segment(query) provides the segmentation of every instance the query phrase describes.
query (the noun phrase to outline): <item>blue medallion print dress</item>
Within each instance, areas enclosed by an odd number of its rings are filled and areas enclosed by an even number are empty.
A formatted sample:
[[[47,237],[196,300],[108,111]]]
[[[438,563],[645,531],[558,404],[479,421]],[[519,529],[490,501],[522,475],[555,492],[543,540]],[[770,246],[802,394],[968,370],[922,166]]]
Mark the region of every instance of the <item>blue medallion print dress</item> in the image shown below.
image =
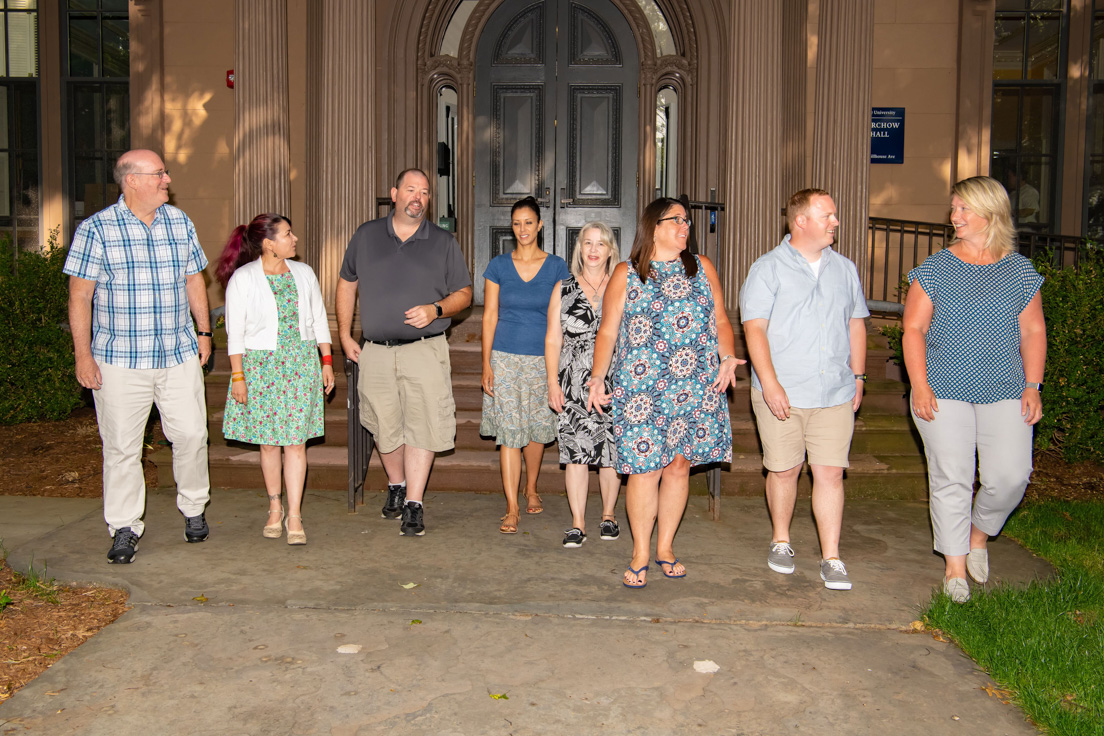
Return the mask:
[[[731,427],[726,394],[710,390],[719,370],[718,344],[712,290],[700,264],[696,277],[687,278],[680,258],[669,262],[652,261],[648,280],[643,284],[631,265],[627,277],[625,304],[620,327],[613,383],[612,413],[617,454],[617,471],[622,474],[637,474],[663,469],[680,453],[694,465],[731,461],[732,450]]]

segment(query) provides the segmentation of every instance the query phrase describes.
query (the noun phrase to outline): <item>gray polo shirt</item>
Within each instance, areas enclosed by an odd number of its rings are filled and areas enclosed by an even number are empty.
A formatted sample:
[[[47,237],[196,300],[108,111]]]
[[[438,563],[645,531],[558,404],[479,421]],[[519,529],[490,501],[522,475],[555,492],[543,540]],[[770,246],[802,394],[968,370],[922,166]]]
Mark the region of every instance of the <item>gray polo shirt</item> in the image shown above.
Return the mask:
[[[458,243],[450,233],[425,220],[411,238],[403,242],[395,235],[391,215],[362,224],[351,239],[343,260],[339,276],[344,280],[358,283],[363,338],[372,340],[410,339],[443,332],[450,326],[450,319],[443,316],[420,330],[404,323],[406,310],[417,305],[434,303],[461,289],[471,286],[471,278]]]
[[[856,389],[854,374],[850,366],[850,319],[870,316],[855,264],[829,247],[822,252],[819,275],[814,275],[807,261],[791,244],[788,234],[777,247],[761,257],[752,265],[739,296],[741,320],[768,319],[767,334],[773,366],[792,406],[800,408],[823,408],[840,405],[854,398]],[[752,382],[754,389],[763,390],[753,367]]]

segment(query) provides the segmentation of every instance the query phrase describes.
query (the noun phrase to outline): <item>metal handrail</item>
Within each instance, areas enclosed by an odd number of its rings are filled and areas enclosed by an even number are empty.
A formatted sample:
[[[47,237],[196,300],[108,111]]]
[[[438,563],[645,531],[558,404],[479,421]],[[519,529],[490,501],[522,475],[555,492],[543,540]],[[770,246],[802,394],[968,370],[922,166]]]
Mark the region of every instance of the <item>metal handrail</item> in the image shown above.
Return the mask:
[[[868,303],[874,301],[901,304],[904,296],[902,282],[910,270],[929,256],[951,244],[954,233],[951,224],[875,217],[869,217],[868,240],[869,265],[866,292]],[[1055,267],[1078,267],[1080,250],[1090,241],[1082,237],[1046,233],[1025,229],[1017,232],[1017,250],[1032,260],[1042,253],[1051,253]]]
[[[360,421],[358,385],[359,371],[358,363],[345,357],[345,374],[347,378],[347,429],[348,451],[348,511],[355,513],[358,506],[364,504],[364,489],[367,471],[374,444],[371,433],[363,427]]]

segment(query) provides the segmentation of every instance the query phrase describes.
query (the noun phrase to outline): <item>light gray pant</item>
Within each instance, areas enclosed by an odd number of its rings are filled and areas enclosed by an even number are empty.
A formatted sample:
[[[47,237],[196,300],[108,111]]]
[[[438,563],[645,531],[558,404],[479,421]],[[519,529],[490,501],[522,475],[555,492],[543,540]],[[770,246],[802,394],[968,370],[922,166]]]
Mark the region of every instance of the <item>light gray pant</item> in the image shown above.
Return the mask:
[[[173,473],[177,486],[177,506],[185,516],[196,516],[202,512],[209,499],[208,437],[203,375],[197,356],[168,369],[137,370],[99,363],[103,387],[93,392],[103,449],[103,489],[104,513],[111,536],[120,528],[129,527],[140,537],[144,530],[145,488],[141,457],[145,427],[154,403],[158,406],[163,432],[172,445]]]
[[[931,423],[912,415],[924,442],[929,476],[929,503],[936,551],[949,556],[960,556],[969,553],[970,524],[992,536],[998,535],[1007,518],[1022,499],[1032,471],[1033,426],[1023,422],[1020,400],[1008,400],[985,404],[938,399],[939,410]],[[973,499],[975,470],[980,470],[980,488]]]

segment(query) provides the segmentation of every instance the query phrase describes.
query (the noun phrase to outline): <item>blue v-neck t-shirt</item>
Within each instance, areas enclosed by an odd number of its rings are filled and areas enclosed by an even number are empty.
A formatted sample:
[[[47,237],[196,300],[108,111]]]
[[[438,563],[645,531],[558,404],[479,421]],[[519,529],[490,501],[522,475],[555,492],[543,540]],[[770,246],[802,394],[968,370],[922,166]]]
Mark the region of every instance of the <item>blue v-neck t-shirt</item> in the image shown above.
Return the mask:
[[[518,355],[543,356],[549,303],[553,289],[557,283],[569,277],[570,272],[565,261],[557,255],[548,254],[536,275],[529,281],[522,280],[513,262],[512,253],[505,253],[492,259],[483,274],[485,278],[499,286],[498,320],[492,350]]]

